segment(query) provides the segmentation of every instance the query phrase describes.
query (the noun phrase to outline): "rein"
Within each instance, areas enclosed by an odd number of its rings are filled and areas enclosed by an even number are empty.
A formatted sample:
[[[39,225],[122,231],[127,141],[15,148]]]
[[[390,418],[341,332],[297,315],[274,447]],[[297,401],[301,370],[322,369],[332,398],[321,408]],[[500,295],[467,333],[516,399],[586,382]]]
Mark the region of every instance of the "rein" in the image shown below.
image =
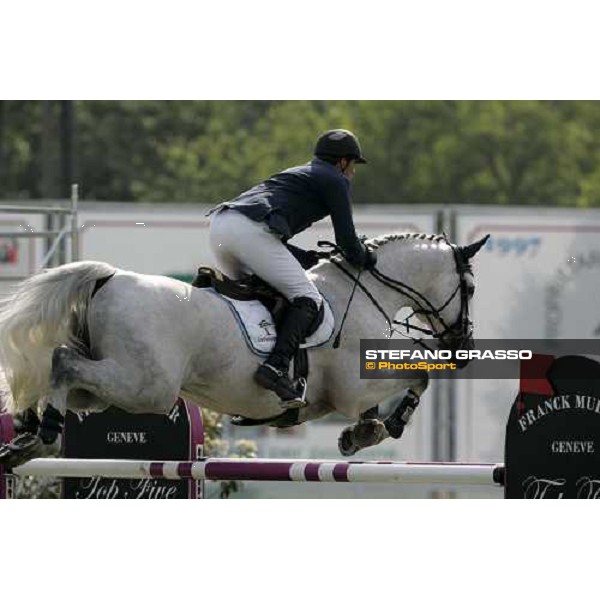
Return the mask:
[[[472,272],[468,262],[464,260],[456,246],[450,243],[444,234],[445,241],[452,249],[459,281],[458,285],[443,304],[437,308],[421,293],[407,284],[386,275],[374,267],[368,270],[372,276],[385,286],[410,299],[418,306],[404,321],[391,320],[371,293],[360,280],[364,269],[360,270],[357,277],[353,274],[338,261],[330,260],[335,266],[355,283],[350,297],[336,338],[333,347],[339,347],[342,329],[357,287],[362,290],[386,321],[390,330],[390,336],[394,331],[429,350],[430,349],[424,341],[409,334],[409,328],[432,336],[435,339],[440,339],[449,333],[460,333],[464,339],[468,339],[470,324],[468,310],[468,294],[465,277],[465,273]],[[460,291],[461,305],[460,313],[455,323],[448,325],[441,316],[441,312],[446,308]],[[433,329],[433,318],[437,318],[444,328],[439,334],[432,330],[408,323],[408,319],[415,315],[424,315]],[[342,251],[336,244],[324,241],[319,241],[318,246],[330,246],[343,255]],[[406,334],[392,325],[399,324],[406,328]]]

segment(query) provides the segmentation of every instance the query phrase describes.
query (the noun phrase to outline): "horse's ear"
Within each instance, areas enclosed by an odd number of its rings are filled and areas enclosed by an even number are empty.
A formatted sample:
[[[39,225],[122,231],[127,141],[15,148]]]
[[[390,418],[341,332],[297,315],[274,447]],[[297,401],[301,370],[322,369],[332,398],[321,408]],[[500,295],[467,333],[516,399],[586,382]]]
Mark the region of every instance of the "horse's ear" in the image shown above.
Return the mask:
[[[461,246],[460,249],[462,255],[467,261],[477,254],[477,253],[485,244],[489,238],[491,234],[487,234],[487,235],[472,244],[465,246]]]

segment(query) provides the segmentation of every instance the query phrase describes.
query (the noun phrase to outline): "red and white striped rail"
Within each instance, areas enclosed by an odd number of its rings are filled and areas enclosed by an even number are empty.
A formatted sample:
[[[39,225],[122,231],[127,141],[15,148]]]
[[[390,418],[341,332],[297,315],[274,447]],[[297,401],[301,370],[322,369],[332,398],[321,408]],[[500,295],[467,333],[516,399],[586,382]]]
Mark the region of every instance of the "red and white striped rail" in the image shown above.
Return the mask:
[[[71,477],[102,477],[136,479],[156,478],[167,479],[281,481],[312,482],[333,482],[470,485],[503,485],[504,466],[499,464],[423,463],[399,462],[347,462],[304,460],[209,458],[195,462],[123,460],[46,458],[33,460],[13,470],[14,474],[22,476]]]

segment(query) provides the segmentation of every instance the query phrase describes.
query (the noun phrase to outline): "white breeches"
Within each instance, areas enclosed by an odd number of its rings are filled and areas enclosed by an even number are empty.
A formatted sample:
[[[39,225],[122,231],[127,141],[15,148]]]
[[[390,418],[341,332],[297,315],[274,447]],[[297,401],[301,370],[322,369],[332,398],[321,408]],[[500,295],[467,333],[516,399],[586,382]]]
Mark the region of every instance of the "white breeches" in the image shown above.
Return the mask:
[[[267,224],[253,221],[235,209],[225,209],[211,215],[209,235],[211,249],[216,258],[218,268],[231,278],[237,279],[250,274],[255,274],[279,291],[290,301],[298,297],[310,297],[321,307],[322,298],[318,290],[294,256],[286,248],[277,234],[270,230]]]

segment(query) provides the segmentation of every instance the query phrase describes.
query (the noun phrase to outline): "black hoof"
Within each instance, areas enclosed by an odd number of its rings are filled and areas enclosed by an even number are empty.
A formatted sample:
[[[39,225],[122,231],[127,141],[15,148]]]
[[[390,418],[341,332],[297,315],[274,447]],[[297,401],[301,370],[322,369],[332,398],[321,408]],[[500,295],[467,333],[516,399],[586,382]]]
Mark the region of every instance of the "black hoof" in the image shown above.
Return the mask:
[[[9,442],[0,447],[0,465],[8,469],[11,469],[41,455],[42,440],[37,436],[30,433],[22,433]]]

